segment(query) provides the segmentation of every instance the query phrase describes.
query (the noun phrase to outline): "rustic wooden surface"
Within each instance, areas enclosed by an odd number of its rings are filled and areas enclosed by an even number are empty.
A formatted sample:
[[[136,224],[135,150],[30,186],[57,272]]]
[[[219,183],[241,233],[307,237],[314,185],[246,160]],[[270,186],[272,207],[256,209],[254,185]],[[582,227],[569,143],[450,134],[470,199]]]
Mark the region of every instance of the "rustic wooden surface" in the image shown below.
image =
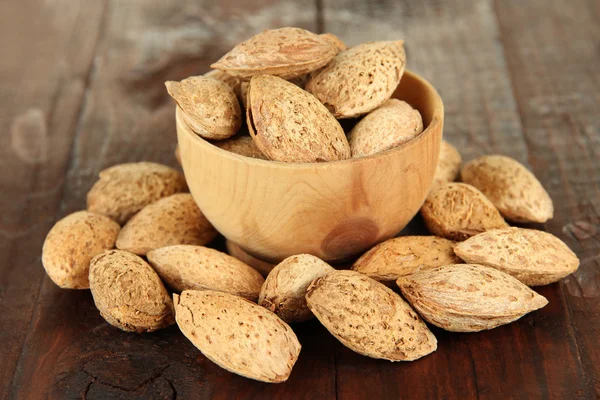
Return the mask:
[[[168,3],[156,0],[136,1],[6,0],[0,3],[0,125],[2,130],[0,198],[0,398],[22,399],[277,398],[369,399],[390,398],[520,398],[591,399],[600,397],[600,136],[600,50],[600,3],[596,0],[549,0],[395,1],[361,2],[352,0],[282,1],[225,1],[190,0]],[[376,39],[405,38],[410,68],[428,78],[440,91],[446,106],[445,137],[459,147],[466,160],[491,151],[506,154],[528,163],[555,201],[556,217],[543,227],[566,241],[583,260],[579,271],[563,282],[538,289],[551,303],[545,308],[511,325],[476,334],[449,334],[436,329],[440,350],[418,362],[393,364],[356,355],[339,344],[314,320],[295,328],[304,348],[288,383],[276,385],[257,383],[228,373],[205,359],[174,327],[148,335],[126,334],[107,325],[96,311],[89,292],[59,290],[44,274],[40,260],[41,244],[55,220],[84,206],[85,194],[102,168],[124,161],[149,160],[175,165],[173,150],[175,143],[173,107],[164,90],[163,81],[206,71],[210,63],[237,42],[265,28],[289,25],[336,33],[350,44]],[[409,227],[415,232],[423,229],[418,220]]]

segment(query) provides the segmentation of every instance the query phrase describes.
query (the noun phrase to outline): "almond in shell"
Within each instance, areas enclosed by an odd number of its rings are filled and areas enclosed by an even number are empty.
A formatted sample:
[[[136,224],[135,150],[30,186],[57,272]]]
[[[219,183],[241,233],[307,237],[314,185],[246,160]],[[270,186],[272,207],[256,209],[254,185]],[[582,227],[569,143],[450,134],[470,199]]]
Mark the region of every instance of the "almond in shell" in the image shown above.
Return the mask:
[[[158,276],[146,262],[138,256],[122,250],[109,250],[93,258],[90,264],[89,278],[91,291],[96,306],[105,320],[114,326],[125,331],[134,332],[149,332],[166,327],[174,323],[173,305],[170,297]]]
[[[89,282],[88,278],[90,261],[96,255],[113,248],[120,229],[119,224],[105,216],[84,211],[78,211],[67,216],[57,222],[49,232],[44,242],[42,252],[42,263],[48,275],[59,287],[67,289],[89,289]]]
[[[474,264],[457,264],[419,272],[399,278],[397,283],[404,296],[426,321],[445,330],[459,332],[473,332],[490,329],[515,321],[530,312],[543,307],[548,303],[547,299],[535,292],[515,278],[496,269]]]
[[[182,114],[185,121],[194,132],[203,138],[220,140],[233,136],[240,128],[242,120],[239,102],[233,90],[228,84],[222,81],[202,76],[193,76],[180,81],[169,81],[165,82],[168,93],[171,95],[183,112]]]
[[[293,330],[273,313],[247,300],[230,294],[212,291],[200,291],[186,290],[180,295],[174,294],[174,300],[177,324],[184,335],[209,359],[221,367],[233,373],[255,380],[272,383],[285,382],[289,376],[301,350],[301,346]]]
[[[202,75],[205,77],[215,79],[223,82],[230,86],[233,91],[238,99],[239,101],[241,98],[241,86],[242,80],[238,77],[230,75],[225,72],[218,70],[212,70]]]
[[[386,359],[392,361],[408,361],[415,360],[433,352],[437,349],[437,340],[419,317],[400,296],[384,285],[358,272],[347,271],[335,271],[315,280],[308,289],[306,296],[308,307],[325,327],[343,344],[354,351],[369,357]]]
[[[465,165],[461,172],[461,180],[477,188],[488,197],[506,219],[517,222],[534,222],[543,223],[553,217],[553,203],[550,197],[537,178],[523,165],[512,158],[500,155],[487,155],[478,158]]]
[[[402,144],[410,140],[423,131],[423,122],[420,113],[405,102],[397,99],[389,99],[379,107],[361,119],[348,135],[348,139],[353,159],[363,157],[393,148]]]
[[[316,98],[295,85],[280,78],[272,76],[262,75],[252,78],[248,95],[247,119],[250,133],[259,149],[271,160],[287,162],[320,162],[342,160],[350,157],[350,148],[343,130],[338,122]]]
[[[547,232],[530,229],[512,227],[504,229],[493,230],[479,234],[457,245],[454,250],[456,254],[466,262],[480,264],[495,268],[512,276],[529,286],[536,286],[549,284],[560,280],[577,270],[579,266],[579,260],[567,245],[555,236]]]
[[[242,156],[266,160],[266,156],[260,151],[255,142],[249,135],[239,134],[235,136],[225,140],[217,141],[212,142],[213,145],[222,149]]]
[[[429,195],[421,209],[425,224],[429,231],[435,235],[452,240],[461,241],[487,230],[509,227],[498,211],[494,206],[479,190],[467,184],[461,183],[449,183],[439,188]]]
[[[145,255],[151,250],[167,246],[181,244],[204,245],[211,241],[217,234],[217,232],[200,210],[189,193],[179,193],[161,199],[145,207],[128,221],[120,232],[115,247],[140,255]]]
[[[300,28],[287,27],[278,29],[266,30],[239,44],[210,67],[224,71],[231,75],[247,78],[257,75],[266,74],[289,79],[303,75],[326,65],[335,55],[338,51],[329,39]]]
[[[446,141],[442,140],[440,150],[438,162],[433,182],[430,191],[430,193],[434,191],[438,188],[448,183],[453,182],[457,179],[462,161],[462,157],[456,148]]]
[[[165,165],[149,162],[136,162],[116,165],[100,172],[99,179],[87,194],[87,207],[88,211],[108,216],[122,225],[133,215],[147,205],[161,198],[175,193],[187,191],[186,181],[182,173]]]
[[[260,292],[264,279],[256,270],[239,260],[226,254],[213,249],[200,246],[184,245],[177,245],[160,248],[152,251],[147,254],[148,261],[168,286],[177,291],[190,290],[215,290],[229,293],[256,301]]]
[[[353,264],[352,269],[384,283],[393,284],[399,277],[423,270],[451,264],[459,263],[460,259],[454,254],[454,242],[440,237],[432,236],[401,236],[383,242],[368,251]]]
[[[276,314],[283,320],[288,323],[302,322],[310,319],[314,316],[306,304],[305,296],[308,287],[313,280],[334,271],[331,266],[317,257],[307,254],[301,254],[288,257],[276,266],[269,274],[261,290],[258,303]]]
[[[405,70],[406,58],[402,41],[382,41],[362,44],[341,52],[324,68],[312,74],[306,85],[306,89],[322,102],[336,118],[348,118],[355,117],[368,113],[381,105],[392,96],[400,81]]]

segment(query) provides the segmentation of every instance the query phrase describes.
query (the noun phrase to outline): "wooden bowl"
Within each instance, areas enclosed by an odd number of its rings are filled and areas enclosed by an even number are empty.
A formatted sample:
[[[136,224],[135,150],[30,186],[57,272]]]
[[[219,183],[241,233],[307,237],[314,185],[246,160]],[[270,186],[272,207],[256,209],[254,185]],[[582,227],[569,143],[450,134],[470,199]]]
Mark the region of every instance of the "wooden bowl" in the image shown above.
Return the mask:
[[[442,100],[436,90],[425,80],[413,73],[406,71],[393,97],[404,100],[420,111],[426,128],[418,137],[398,147],[368,157],[325,163],[286,163],[249,158],[220,149],[196,135],[182,119],[181,111],[177,109],[176,122],[182,165],[191,193],[202,211],[219,232],[250,255],[271,263],[276,263],[290,255],[308,253],[333,262],[349,259],[382,241],[392,237],[402,230],[418,211],[426,196],[435,172],[442,135],[444,112]]]

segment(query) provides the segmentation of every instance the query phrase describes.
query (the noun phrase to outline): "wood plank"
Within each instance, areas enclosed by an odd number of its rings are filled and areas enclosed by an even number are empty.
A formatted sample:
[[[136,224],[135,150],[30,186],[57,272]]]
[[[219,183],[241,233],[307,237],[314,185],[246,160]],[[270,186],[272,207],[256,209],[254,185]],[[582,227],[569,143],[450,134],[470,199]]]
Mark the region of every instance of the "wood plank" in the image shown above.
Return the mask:
[[[522,3],[497,1],[496,6],[500,29],[513,82],[519,111],[523,121],[524,134],[529,146],[531,166],[549,192],[555,204],[555,218],[547,224],[548,230],[566,241],[581,259],[580,269],[559,286],[567,303],[578,345],[578,352],[585,369],[584,379],[588,389],[584,394],[590,397],[600,397],[600,348],[597,343],[600,330],[600,209],[600,152],[600,81],[597,68],[600,63],[597,41],[590,39],[600,37],[600,9],[597,1],[537,1]],[[562,355],[547,353],[546,357],[559,359]]]
[[[0,47],[3,51],[0,73],[0,129],[5,140],[0,148],[0,270],[0,341],[2,345],[0,349],[0,398],[7,398],[44,276],[40,261],[41,245],[58,212],[73,139],[77,128],[78,117],[86,91],[96,43],[101,30],[104,1],[97,1],[83,6],[67,0],[50,2],[31,0],[15,2],[0,2]]]
[[[507,68],[502,44],[498,41],[499,31],[492,1],[402,2],[382,1],[375,4],[348,0],[325,0],[324,5],[324,29],[337,34],[351,45],[369,40],[406,39],[408,67],[431,81],[441,93],[446,109],[445,138],[457,146],[466,160],[482,154],[495,152],[509,155],[527,164],[529,151],[512,91],[511,78]],[[549,306],[510,325],[487,332],[461,335],[436,331],[440,344],[436,353],[414,363],[397,365],[361,358],[338,346],[336,350],[339,399],[371,397],[374,387],[379,396],[418,398],[454,397],[459,398],[493,398],[501,395],[508,398],[577,398],[587,393],[583,370],[575,338],[570,329],[570,317],[559,284],[539,289],[551,301]],[[416,384],[416,376],[426,376],[423,384]],[[427,379],[435,379],[434,385]]]
[[[241,2],[189,1],[170,4],[159,1],[133,2],[109,2],[104,31],[96,53],[94,66],[73,152],[60,216],[85,207],[85,196],[102,168],[126,161],[149,160],[176,165],[173,155],[175,144],[174,105],[166,93],[163,82],[205,72],[210,64],[236,43],[268,27],[295,25],[316,30],[316,9],[313,1],[265,1],[247,5]],[[209,361],[185,339],[176,327],[151,334],[140,335],[121,332],[105,323],[95,308],[89,291],[61,291],[48,279],[44,279],[12,388],[11,398],[176,398],[289,398],[300,393],[306,397],[333,398],[335,394],[335,372],[332,339],[315,321],[296,328],[305,350],[286,385],[268,385],[233,375]],[[31,261],[31,273],[39,279],[43,272],[38,258]],[[41,241],[28,247],[28,254],[38,256],[41,246]],[[22,302],[33,305],[36,295],[32,297]],[[49,225],[41,229],[44,235]]]

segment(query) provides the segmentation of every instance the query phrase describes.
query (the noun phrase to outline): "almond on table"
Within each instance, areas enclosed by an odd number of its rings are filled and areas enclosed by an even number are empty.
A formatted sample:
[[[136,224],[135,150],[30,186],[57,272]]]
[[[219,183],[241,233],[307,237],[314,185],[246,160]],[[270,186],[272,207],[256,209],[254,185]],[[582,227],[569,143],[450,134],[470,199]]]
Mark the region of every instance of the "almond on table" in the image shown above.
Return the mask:
[[[554,208],[552,200],[537,178],[523,165],[512,158],[500,155],[488,155],[477,158],[465,165],[461,171],[461,180],[479,189],[499,210],[506,219],[517,222],[533,222],[544,223],[553,217]]]
[[[301,346],[293,330],[284,322],[268,310],[247,300],[230,294],[212,291],[200,291],[186,290],[179,295],[174,294],[174,300],[176,320],[181,331],[207,358],[228,371],[252,379],[269,383],[285,382],[289,376],[301,350]]]
[[[512,276],[529,286],[545,285],[559,281],[577,270],[579,266],[579,260],[566,244],[555,236],[547,232],[536,230],[513,227],[504,229],[493,230],[479,234],[457,245],[454,250],[456,254],[466,262],[480,264],[495,268]]]

